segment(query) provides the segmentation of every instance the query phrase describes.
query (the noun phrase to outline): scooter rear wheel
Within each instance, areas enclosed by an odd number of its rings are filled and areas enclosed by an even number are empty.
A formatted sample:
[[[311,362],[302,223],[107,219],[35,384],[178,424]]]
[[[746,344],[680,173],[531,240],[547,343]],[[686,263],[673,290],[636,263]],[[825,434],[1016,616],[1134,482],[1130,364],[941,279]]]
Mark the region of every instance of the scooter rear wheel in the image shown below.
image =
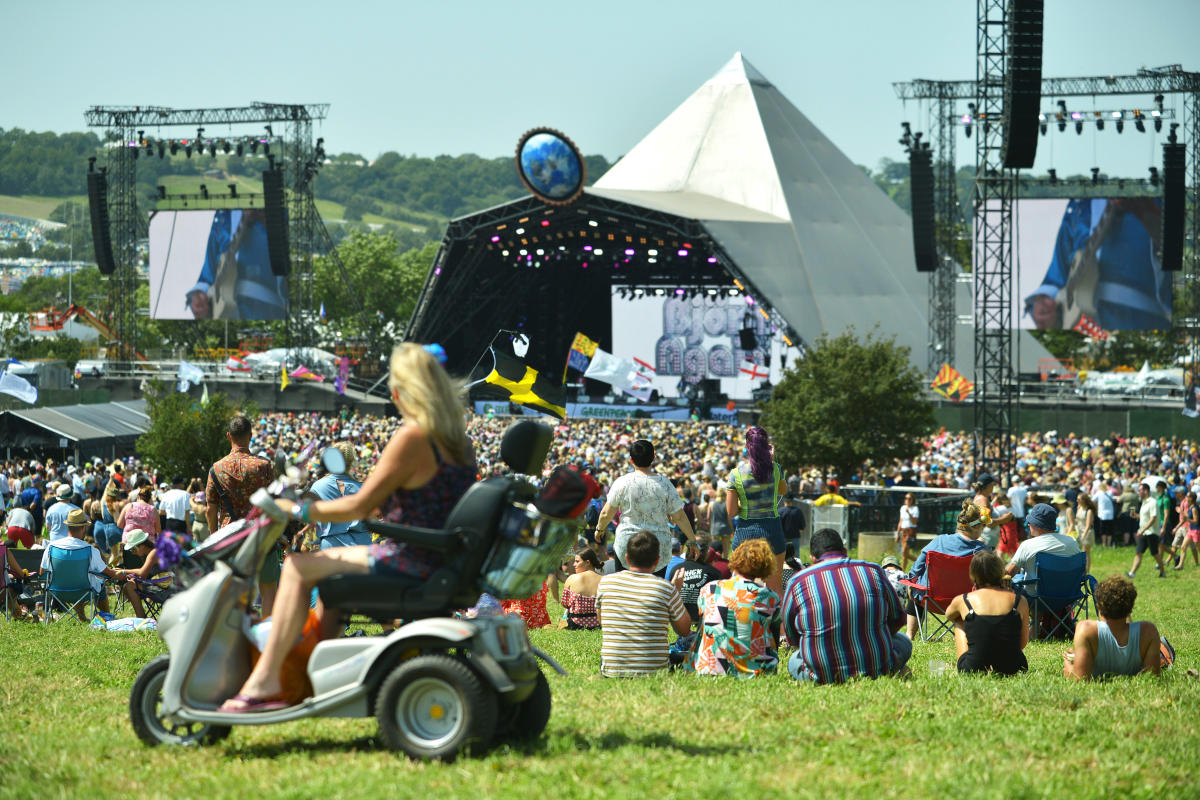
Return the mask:
[[[214,743],[227,737],[231,731],[231,727],[201,723],[174,723],[164,718],[161,712],[162,702],[162,691],[169,664],[169,655],[162,655],[149,662],[139,673],[132,688],[130,698],[130,714],[132,726],[138,737],[147,745],[154,746],[165,744],[188,746]]]
[[[402,663],[383,681],[376,706],[376,713],[381,733],[388,746],[417,759],[453,761],[464,748],[475,754],[485,751],[490,744],[496,729],[498,705],[495,693],[461,660],[445,654],[429,654],[416,657]]]
[[[551,690],[544,674],[539,670],[534,690],[525,700],[511,708],[496,737],[498,741],[513,743],[529,742],[540,736],[547,726],[551,714],[552,702]]]

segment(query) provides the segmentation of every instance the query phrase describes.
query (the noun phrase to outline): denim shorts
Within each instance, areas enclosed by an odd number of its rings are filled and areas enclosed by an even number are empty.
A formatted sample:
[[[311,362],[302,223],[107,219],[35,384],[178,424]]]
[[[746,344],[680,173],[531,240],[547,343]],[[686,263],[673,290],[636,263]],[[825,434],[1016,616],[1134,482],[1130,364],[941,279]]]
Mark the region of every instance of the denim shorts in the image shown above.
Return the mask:
[[[766,539],[775,555],[785,554],[786,544],[780,519],[776,518],[763,518],[739,519],[733,537],[731,550],[735,550],[742,542],[754,539]]]

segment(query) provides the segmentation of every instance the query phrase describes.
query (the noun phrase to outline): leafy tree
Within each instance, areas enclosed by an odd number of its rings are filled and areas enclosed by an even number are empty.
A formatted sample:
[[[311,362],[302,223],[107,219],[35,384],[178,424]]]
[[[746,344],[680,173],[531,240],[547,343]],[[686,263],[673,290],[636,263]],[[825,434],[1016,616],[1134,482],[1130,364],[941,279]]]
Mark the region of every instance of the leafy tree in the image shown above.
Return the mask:
[[[833,338],[822,336],[808,351],[807,356],[789,369],[764,406],[761,423],[770,433],[780,462],[788,465],[815,464],[830,465],[843,481],[853,475],[868,458],[877,462],[919,454],[922,438],[934,428],[932,405],[924,396],[923,374],[911,362],[909,348],[896,345],[892,339],[879,339],[872,332],[861,342],[852,331]]]
[[[187,478],[204,476],[211,465],[228,453],[229,445],[225,434],[229,422],[239,411],[251,417],[257,416],[258,410],[254,405],[241,409],[232,406],[223,393],[213,392],[206,404],[200,404],[186,393],[176,392],[174,385],[152,380],[145,393],[150,427],[136,442],[136,451],[151,467],[169,475],[181,475]]]
[[[353,332],[362,335],[354,294],[361,298],[368,317],[404,326],[415,307],[416,300],[437,250],[437,244],[430,242],[422,248],[401,253],[396,238],[391,235],[353,229],[336,249],[345,270],[345,277],[332,258],[318,258],[314,266],[314,296],[316,304],[324,303],[329,323],[342,327],[344,333]]]

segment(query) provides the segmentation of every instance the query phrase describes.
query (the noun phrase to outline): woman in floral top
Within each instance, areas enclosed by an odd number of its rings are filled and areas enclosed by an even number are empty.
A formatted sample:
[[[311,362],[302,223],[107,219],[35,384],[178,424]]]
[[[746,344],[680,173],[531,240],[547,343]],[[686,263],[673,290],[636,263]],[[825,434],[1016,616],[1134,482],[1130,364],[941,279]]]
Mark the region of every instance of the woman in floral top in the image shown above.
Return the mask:
[[[762,673],[775,673],[778,662],[775,639],[770,628],[780,620],[780,598],[762,583],[775,569],[775,556],[767,539],[750,539],[738,546],[730,560],[733,577],[711,582],[701,589],[698,601],[701,626],[694,648],[686,664],[686,670],[708,675],[727,675],[749,679]]]

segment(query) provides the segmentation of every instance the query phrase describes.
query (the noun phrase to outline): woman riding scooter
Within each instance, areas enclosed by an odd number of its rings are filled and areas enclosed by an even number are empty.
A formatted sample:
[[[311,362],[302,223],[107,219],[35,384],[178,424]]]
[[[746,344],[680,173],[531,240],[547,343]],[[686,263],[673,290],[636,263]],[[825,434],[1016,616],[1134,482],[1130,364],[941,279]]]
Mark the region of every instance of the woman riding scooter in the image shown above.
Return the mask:
[[[281,499],[278,506],[303,522],[342,522],[368,518],[378,509],[385,521],[430,528],[442,528],[452,508],[476,479],[473,447],[466,433],[461,401],[461,386],[453,381],[441,365],[446,358],[440,346],[405,343],[395,347],[390,362],[389,387],[394,405],[405,420],[388,442],[376,466],[358,493],[330,501],[305,501],[301,506]],[[311,590],[321,579],[340,574],[406,575],[425,579],[441,564],[441,553],[387,539],[370,545],[335,548],[290,556],[284,564],[275,603],[272,628],[262,655],[240,691],[219,710],[237,713],[275,710],[288,705],[281,698],[280,671],[290,645],[299,635],[307,615]],[[336,614],[326,616],[321,602],[317,606],[323,634],[331,635],[340,622]]]

